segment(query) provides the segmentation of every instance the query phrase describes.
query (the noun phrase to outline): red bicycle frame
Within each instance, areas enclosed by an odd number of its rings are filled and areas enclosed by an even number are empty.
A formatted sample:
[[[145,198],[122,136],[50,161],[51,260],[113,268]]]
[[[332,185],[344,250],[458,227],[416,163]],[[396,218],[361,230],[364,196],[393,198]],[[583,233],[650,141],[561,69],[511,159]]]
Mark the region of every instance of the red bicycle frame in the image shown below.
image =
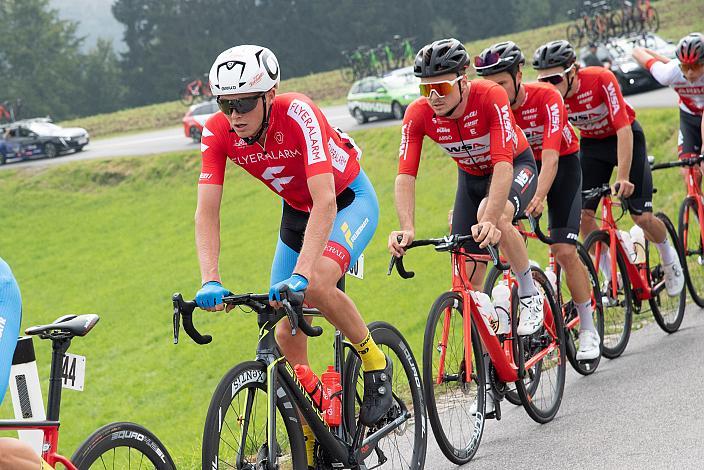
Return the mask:
[[[687,194],[686,198],[691,198],[696,201],[697,208],[698,220],[704,220],[704,206],[702,203],[702,193],[698,182],[701,178],[698,168],[698,166],[687,166],[687,173],[685,178],[687,186]],[[687,240],[689,229],[689,211],[684,210],[684,225],[683,240]],[[701,239],[704,240],[704,227],[700,225]],[[685,252],[685,257],[690,254]],[[686,242],[684,248],[686,251]],[[704,256],[701,252],[700,256]]]
[[[69,470],[77,470],[70,460],[64,456],[57,453],[58,449],[59,427],[60,423],[57,421],[34,421],[36,422],[5,420],[0,420],[0,430],[5,431],[20,430],[24,431],[31,430],[40,430],[44,433],[42,457],[50,466],[55,467],[58,462]]]

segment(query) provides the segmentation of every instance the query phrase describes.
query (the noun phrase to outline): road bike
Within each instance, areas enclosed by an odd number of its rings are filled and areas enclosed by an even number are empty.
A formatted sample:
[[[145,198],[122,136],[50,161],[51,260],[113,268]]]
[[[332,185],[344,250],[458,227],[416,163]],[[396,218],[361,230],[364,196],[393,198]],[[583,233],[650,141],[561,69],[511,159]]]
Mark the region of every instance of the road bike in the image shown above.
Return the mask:
[[[392,469],[422,469],[425,461],[427,433],[426,414],[419,369],[408,343],[397,329],[385,322],[372,322],[368,326],[374,340],[393,362],[393,405],[384,417],[371,428],[363,427],[358,418],[363,389],[361,362],[354,347],[339,331],[335,332],[333,350],[334,370],[340,373],[342,389],[340,394],[342,418],[339,425],[330,426],[298,379],[292,366],[279,350],[274,337],[275,325],[287,318],[294,334],[301,332],[310,337],[320,336],[322,328],[308,323],[303,316],[321,316],[316,309],[302,308],[303,294],[284,292],[283,308],[275,309],[268,304],[268,294],[240,294],[223,297],[223,303],[228,306],[246,307],[256,312],[259,329],[259,338],[255,360],[238,364],[225,374],[214,393],[207,414],[203,436],[202,467],[206,469],[226,468],[271,470],[278,469],[306,470],[308,465],[317,469],[348,468],[362,470],[380,467]],[[191,338],[198,344],[208,344],[212,336],[200,334],[193,324],[192,318],[196,303],[184,301],[180,294],[174,294],[174,343],[178,342],[180,323]],[[315,462],[308,462],[301,426],[302,415],[316,436]]]
[[[186,106],[193,104],[197,102],[212,99],[212,93],[210,89],[210,86],[207,80],[207,74],[204,74],[205,80],[198,78],[192,80],[189,78],[182,78],[181,81],[184,85],[181,89],[179,97],[181,103]]]
[[[476,455],[484,430],[485,418],[501,418],[500,402],[496,400],[494,412],[486,414],[487,384],[501,397],[507,390],[507,385],[514,382],[524,408],[532,419],[540,423],[551,422],[560,407],[565,381],[565,338],[561,315],[552,313],[559,311],[548,279],[540,268],[533,266],[531,270],[539,291],[544,297],[544,324],[535,334],[520,337],[516,335],[518,320],[518,295],[512,296],[510,334],[497,334],[478,308],[478,299],[467,272],[467,264],[475,265],[486,256],[469,254],[461,246],[471,239],[472,235],[452,235],[439,238],[415,240],[403,249],[407,251],[420,246],[434,246],[437,252],[450,252],[452,267],[452,289],[440,295],[430,309],[424,337],[423,360],[423,383],[430,422],[437,442],[444,455],[452,462],[459,465],[469,462]],[[405,279],[413,278],[415,273],[404,268],[403,257],[397,258],[392,256],[388,273],[395,267],[400,276]],[[488,247],[492,261],[501,271],[510,268],[499,259],[494,247]]]
[[[654,170],[667,168],[682,167],[686,169],[685,180],[687,187],[687,193],[679,209],[678,226],[678,236],[683,252],[688,276],[686,277],[688,289],[693,300],[700,307],[704,307],[704,228],[701,223],[704,218],[704,201],[701,188],[701,173],[698,167],[704,159],[703,155],[693,155],[683,156],[679,161],[655,164],[650,167]]]
[[[590,375],[598,368],[600,357],[593,360],[577,361],[576,354],[579,348],[580,322],[575,303],[572,299],[562,267],[558,264],[552,251],[548,248],[548,263],[546,268],[552,271],[555,276],[552,287],[556,297],[556,302],[563,314],[563,322],[565,329],[565,339],[566,355],[573,368],[582,375]],[[587,251],[581,243],[577,241],[576,250],[579,261],[583,264],[588,276],[591,289],[591,298],[594,324],[600,337],[603,338],[604,324],[604,317],[602,301],[598,283],[598,278],[592,261]],[[491,295],[492,290],[497,283],[502,283],[511,287],[511,293],[517,284],[510,270],[501,271],[494,266],[487,275],[484,288],[485,293]],[[516,224],[519,231],[525,239],[536,239],[548,246],[554,244],[553,240],[543,232],[540,226],[540,217],[526,216],[532,230],[525,230],[521,224]],[[514,404],[519,405],[520,401],[515,391],[507,394],[508,400]]]
[[[64,358],[73,338],[84,336],[89,333],[99,320],[99,316],[94,314],[87,315],[68,315],[60,317],[50,324],[32,327],[25,330],[25,334],[51,340],[52,346],[52,358],[47,406],[47,419],[40,421],[14,420],[0,420],[0,431],[17,430],[38,430],[43,432],[44,438],[42,457],[52,468],[61,463],[67,470],[112,469],[138,468],[142,469],[175,470],[175,465],[166,448],[155,435],[140,425],[128,422],[114,422],[101,427],[88,437],[78,448],[70,459],[58,454],[59,418],[62,393],[62,377]],[[22,388],[26,391],[26,383],[18,384],[18,389]],[[26,406],[27,401],[21,400],[22,406]]]
[[[657,324],[666,332],[672,333],[678,330],[684,315],[686,296],[686,290],[676,297],[670,297],[665,290],[665,275],[658,250],[646,239],[644,248],[644,255],[641,260],[633,259],[627,248],[617,225],[628,209],[627,199],[622,199],[618,202],[612,201],[610,185],[606,185],[582,192],[586,200],[600,198],[602,206],[601,227],[586,237],[584,245],[588,252],[592,254],[596,271],[598,276],[604,310],[604,331],[602,354],[611,359],[621,356],[627,345],[630,337],[634,312],[638,315],[647,311],[643,309],[643,302],[647,300]],[[669,241],[676,250],[686,278],[688,277],[687,266],[682,257],[682,253],[677,234],[671,221],[664,213],[659,212],[654,215],[664,223]],[[621,213],[618,218],[613,218],[613,205],[621,207]],[[609,263],[608,269],[601,266],[602,259]],[[602,250],[608,250],[608,255],[602,258]],[[608,271],[613,275],[607,276]]]
[[[575,9],[568,11],[568,15],[576,19],[568,25],[566,30],[567,40],[576,47],[581,47],[585,39],[590,42],[604,41],[608,38],[609,26],[608,12],[610,8],[608,7],[607,2],[603,1],[596,3],[585,1],[579,14]]]

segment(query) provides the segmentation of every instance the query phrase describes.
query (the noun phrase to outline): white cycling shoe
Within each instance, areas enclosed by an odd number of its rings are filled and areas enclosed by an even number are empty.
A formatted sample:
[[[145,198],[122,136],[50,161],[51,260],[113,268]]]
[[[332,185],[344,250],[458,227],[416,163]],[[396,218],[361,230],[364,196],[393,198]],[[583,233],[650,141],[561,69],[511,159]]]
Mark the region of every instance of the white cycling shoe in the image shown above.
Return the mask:
[[[600,339],[597,331],[591,330],[580,330],[579,335],[579,348],[576,354],[576,359],[579,361],[593,360],[599,357],[600,353]]]
[[[533,334],[538,331],[543,324],[543,320],[544,314],[543,309],[544,299],[542,295],[539,293],[534,295],[520,298],[519,319],[517,329],[517,335],[521,336]]]
[[[665,284],[667,293],[671,297],[677,297],[682,291],[685,283],[683,272],[678,258],[676,258],[674,262],[670,264],[662,266],[665,277]]]
[[[495,402],[492,391],[488,390],[486,394],[484,416],[486,417],[490,415],[495,412]],[[475,399],[470,408],[470,415],[474,416],[477,414],[477,410],[478,400]]]

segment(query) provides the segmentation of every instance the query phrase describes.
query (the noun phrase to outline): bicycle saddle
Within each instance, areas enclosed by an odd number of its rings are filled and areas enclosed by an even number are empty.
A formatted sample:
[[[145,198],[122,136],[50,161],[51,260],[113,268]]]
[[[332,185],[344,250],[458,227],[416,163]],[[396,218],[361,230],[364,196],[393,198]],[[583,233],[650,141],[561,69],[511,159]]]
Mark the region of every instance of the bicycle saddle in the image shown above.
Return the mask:
[[[25,330],[25,334],[30,335],[36,335],[49,336],[55,333],[62,333],[70,337],[81,336],[85,336],[95,325],[99,321],[100,317],[95,314],[86,314],[84,315],[65,315],[60,317],[50,324],[30,327]]]

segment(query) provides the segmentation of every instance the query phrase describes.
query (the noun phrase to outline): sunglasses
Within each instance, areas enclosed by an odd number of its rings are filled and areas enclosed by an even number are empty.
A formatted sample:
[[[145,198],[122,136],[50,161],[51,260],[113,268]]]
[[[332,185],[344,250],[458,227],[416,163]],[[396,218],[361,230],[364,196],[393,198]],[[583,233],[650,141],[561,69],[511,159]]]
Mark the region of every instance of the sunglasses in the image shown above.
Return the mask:
[[[484,56],[474,56],[474,66],[475,70],[479,70],[489,68],[494,66],[502,62],[510,61],[512,58],[501,58],[499,53],[489,53]]]
[[[461,76],[457,76],[454,80],[448,81],[444,81],[429,83],[421,83],[419,86],[420,90],[420,94],[424,97],[430,97],[432,91],[434,92],[441,98],[447,95],[451,92],[453,87],[461,78]]]
[[[566,74],[570,72],[574,66],[574,64],[560,73],[546,76],[538,77],[537,80],[544,83],[550,83],[554,85],[558,85],[564,81]]]
[[[251,112],[257,105],[258,101],[264,94],[259,94],[250,97],[233,99],[225,99],[218,97],[217,102],[220,110],[225,114],[229,116],[234,111],[238,114],[245,114]]]
[[[692,64],[684,63],[680,62],[679,66],[682,72],[694,71],[696,72],[700,70],[704,67],[704,63],[696,63]]]

